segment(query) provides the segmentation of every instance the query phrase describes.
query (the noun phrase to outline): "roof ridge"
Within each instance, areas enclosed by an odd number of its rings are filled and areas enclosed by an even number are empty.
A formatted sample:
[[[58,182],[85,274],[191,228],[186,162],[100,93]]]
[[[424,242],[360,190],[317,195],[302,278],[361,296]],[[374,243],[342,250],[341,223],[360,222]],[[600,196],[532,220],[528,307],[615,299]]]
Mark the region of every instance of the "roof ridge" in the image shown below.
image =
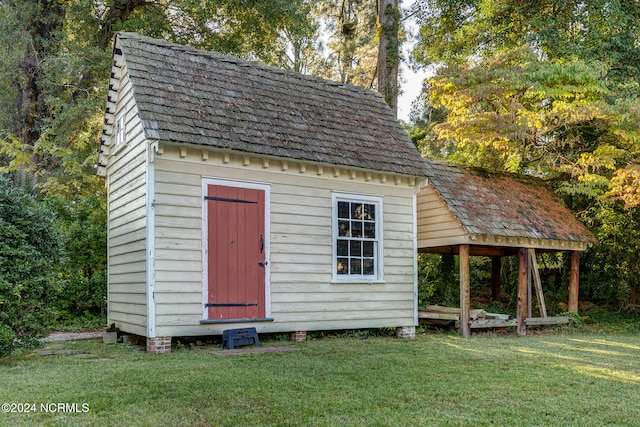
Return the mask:
[[[287,75],[304,80],[305,79],[316,82],[321,82],[329,86],[357,91],[361,94],[383,98],[382,95],[370,89],[321,77],[311,74],[304,74],[290,69],[282,68],[266,64],[258,60],[253,60],[240,57],[226,53],[198,48],[188,45],[169,41],[165,39],[157,39],[134,32],[116,32],[116,36],[121,38],[130,39],[160,47],[228,62],[241,66],[264,69],[272,73]]]
[[[509,171],[492,169],[478,166],[466,165],[449,161],[424,158],[424,161],[428,164],[434,164],[445,167],[462,170],[484,176],[488,178],[503,177],[508,177],[516,179],[523,179],[529,181],[534,181],[546,185],[547,181],[541,177],[524,173],[513,172]]]

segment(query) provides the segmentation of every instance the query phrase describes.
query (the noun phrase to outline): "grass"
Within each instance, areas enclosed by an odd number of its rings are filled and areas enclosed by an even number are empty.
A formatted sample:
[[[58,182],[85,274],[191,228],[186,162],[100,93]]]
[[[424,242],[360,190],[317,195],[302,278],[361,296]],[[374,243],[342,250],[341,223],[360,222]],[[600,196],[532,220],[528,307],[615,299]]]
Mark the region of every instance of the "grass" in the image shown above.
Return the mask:
[[[524,337],[487,333],[464,339],[453,333],[420,335],[413,341],[376,336],[365,339],[363,334],[327,336],[300,344],[272,340],[262,346],[292,346],[298,350],[291,352],[220,356],[212,353],[221,347],[180,346],[170,355],[149,355],[127,345],[86,341],[58,344],[0,361],[0,403],[36,404],[34,413],[0,413],[0,426],[299,426],[607,426],[639,425],[640,411],[637,400],[640,383],[640,338],[637,319],[617,318],[598,312],[585,320],[578,330],[565,328],[549,329]],[[78,413],[64,412],[56,404],[77,404]],[[611,328],[597,328],[599,318],[609,320]]]

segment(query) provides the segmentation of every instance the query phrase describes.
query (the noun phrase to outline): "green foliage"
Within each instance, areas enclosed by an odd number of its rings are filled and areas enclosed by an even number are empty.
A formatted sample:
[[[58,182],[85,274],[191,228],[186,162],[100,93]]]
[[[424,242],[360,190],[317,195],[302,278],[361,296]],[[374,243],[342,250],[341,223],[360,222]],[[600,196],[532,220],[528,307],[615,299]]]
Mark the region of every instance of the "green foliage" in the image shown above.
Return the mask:
[[[14,186],[6,177],[0,177],[0,325],[3,325],[2,331],[4,352],[11,352],[13,347],[29,344],[33,338],[43,334],[51,324],[55,316],[55,301],[61,285],[61,267],[64,261],[63,242],[55,224],[55,213],[21,188]],[[9,333],[9,329],[13,331],[14,337]]]
[[[592,220],[591,224],[599,243],[588,250],[582,257],[584,266],[581,271],[581,295],[591,301],[608,304],[613,308],[620,307],[625,308],[640,309],[640,259],[638,255],[640,251],[640,209],[629,210],[624,208],[621,203],[611,203],[592,209],[588,216]]]
[[[440,256],[429,254],[418,254],[418,307],[425,307],[433,302],[433,298],[439,286],[441,285],[439,272],[441,260]]]
[[[420,40],[414,52],[415,61],[424,65],[438,64],[440,68],[425,88],[422,117],[428,117],[439,108],[444,113],[435,120],[421,121],[414,137],[425,155],[471,165],[540,176],[548,180],[569,205],[596,234],[599,244],[587,252],[581,270],[581,297],[613,306],[637,304],[637,223],[640,195],[640,117],[638,105],[640,67],[639,26],[628,24],[640,17],[640,10],[634,3],[618,0],[570,1],[548,0],[539,1],[429,0],[415,4],[414,11],[421,21]],[[561,297],[564,292],[560,278],[553,275],[552,294]]]
[[[433,304],[455,307],[459,306],[459,258],[451,254],[418,254],[418,306],[423,307]],[[490,284],[491,274],[491,263],[490,258],[482,257],[470,257],[471,268],[470,285],[472,293],[476,296],[485,295]]]
[[[587,2],[576,0],[492,0],[429,0],[420,2],[414,7],[421,23],[420,40],[414,54],[417,61],[424,64],[435,63],[449,65],[468,63],[469,58],[492,57],[503,51],[526,45],[536,49],[541,57],[553,60],[560,59],[570,62],[579,58],[589,63],[602,62],[608,70],[606,80],[610,88],[625,94],[637,93],[640,67],[640,47],[637,43],[640,28],[632,23],[640,19],[640,10],[635,3],[622,0],[594,0]]]
[[[5,357],[11,355],[15,348],[16,344],[16,335],[14,331],[10,326],[0,323],[0,358]]]
[[[58,214],[61,233],[65,239],[65,247],[68,254],[63,273],[64,280],[61,286],[59,299],[56,306],[59,322],[67,322],[82,319],[88,320],[98,318],[105,313],[106,305],[107,282],[106,249],[106,206],[103,198],[86,198],[73,203],[68,203],[65,199],[58,197],[51,203],[55,208]]]

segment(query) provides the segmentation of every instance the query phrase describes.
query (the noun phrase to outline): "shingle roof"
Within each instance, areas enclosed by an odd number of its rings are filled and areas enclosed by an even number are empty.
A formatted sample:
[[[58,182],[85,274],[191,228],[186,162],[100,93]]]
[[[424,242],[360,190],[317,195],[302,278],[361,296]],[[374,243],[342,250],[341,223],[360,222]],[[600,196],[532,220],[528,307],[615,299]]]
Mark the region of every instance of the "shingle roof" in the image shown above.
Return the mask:
[[[133,33],[118,33],[117,37],[128,69],[136,101],[147,137],[166,141],[203,145],[249,153],[415,176],[425,176],[425,163],[392,112],[379,94],[372,91],[236,58],[150,38]]]
[[[511,174],[503,174],[459,166],[449,163],[424,159],[428,166],[428,179],[469,234],[481,235],[529,238],[591,243],[595,242],[594,237],[586,227],[580,223],[558,197],[539,179]]]

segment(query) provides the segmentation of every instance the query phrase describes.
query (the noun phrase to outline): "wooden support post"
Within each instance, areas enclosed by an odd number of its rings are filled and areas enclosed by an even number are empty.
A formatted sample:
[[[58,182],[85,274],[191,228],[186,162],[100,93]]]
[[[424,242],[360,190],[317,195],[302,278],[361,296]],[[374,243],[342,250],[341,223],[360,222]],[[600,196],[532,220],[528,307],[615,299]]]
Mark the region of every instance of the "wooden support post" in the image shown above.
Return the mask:
[[[460,332],[463,337],[469,337],[471,333],[470,332],[470,266],[469,258],[470,250],[469,245],[460,245],[459,251],[460,287]]]
[[[572,251],[570,257],[570,271],[569,278],[568,301],[568,311],[576,313],[578,312],[579,279],[579,251]]]
[[[494,301],[499,301],[501,292],[501,276],[500,278],[501,270],[501,257],[495,256],[491,258],[492,262],[491,285],[491,296]]]
[[[526,335],[527,302],[527,278],[528,274],[527,267],[527,257],[528,253],[526,248],[520,248],[518,254],[518,271],[517,294],[517,334],[522,336]]]
[[[540,315],[542,318],[546,318],[547,314],[546,305],[543,292],[539,271],[538,265],[536,257],[535,250],[531,248],[527,251],[529,251],[529,261],[531,269],[531,275],[532,275],[539,307]]]
[[[531,262],[528,250],[527,253],[526,265],[527,277],[527,317],[532,317],[532,287],[531,266]]]

